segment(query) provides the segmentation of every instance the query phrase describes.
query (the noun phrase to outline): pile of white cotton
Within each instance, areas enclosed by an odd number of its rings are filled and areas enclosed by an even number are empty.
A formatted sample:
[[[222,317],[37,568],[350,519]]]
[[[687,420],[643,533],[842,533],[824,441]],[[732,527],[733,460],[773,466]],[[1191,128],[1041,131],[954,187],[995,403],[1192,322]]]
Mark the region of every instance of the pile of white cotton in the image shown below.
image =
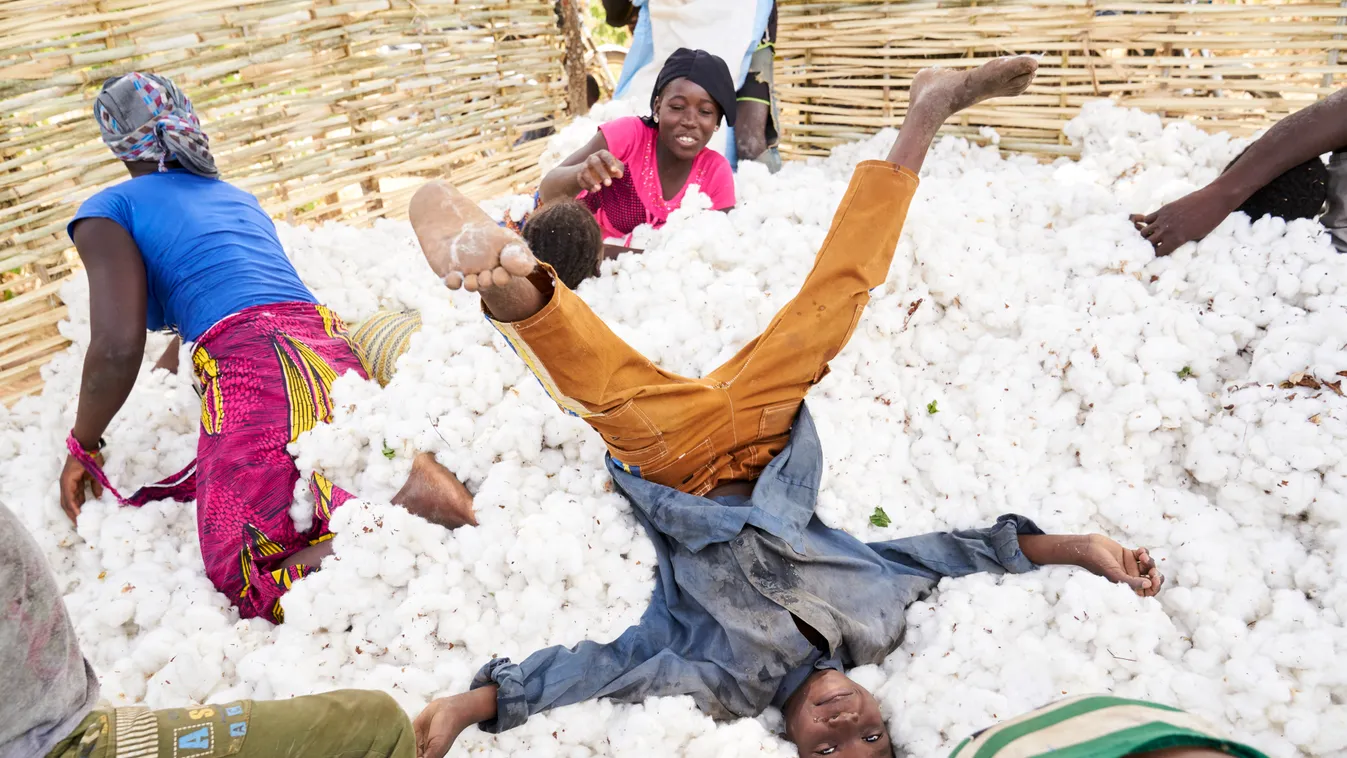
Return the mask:
[[[890,275],[830,374],[809,397],[828,462],[818,512],[825,522],[871,540],[986,524],[1005,511],[1028,515],[1053,532],[1097,531],[1153,550],[1169,579],[1160,598],[1145,600],[1084,572],[1060,567],[1019,576],[952,579],[909,611],[910,634],[884,665],[855,672],[879,696],[896,742],[913,756],[939,757],[970,732],[1066,695],[1106,691],[1185,707],[1277,757],[1347,755],[1347,401],[1337,389],[1347,366],[1347,265],[1313,222],[1228,220],[1205,241],[1158,260],[1126,220],[1211,180],[1240,144],[1099,103],[1068,125],[1084,158],[1045,165],[948,138],[933,148]],[[475,296],[447,291],[425,265],[406,222],[280,230],[304,281],[351,324],[384,307],[421,309],[425,325],[388,388],[351,377],[338,380],[336,419],[294,445],[298,463],[363,496],[335,515],[336,557],[287,597],[285,626],[240,620],[203,576],[192,504],[119,509],[109,499],[87,505],[76,532],[59,511],[56,483],[88,338],[85,281],[66,287],[75,347],[50,365],[46,393],[0,413],[0,499],[35,532],[61,579],[79,636],[112,701],[167,706],[238,697],[277,698],[347,686],[387,689],[412,713],[431,698],[461,690],[493,654],[520,659],[541,646],[610,639],[639,618],[651,589],[652,548],[603,472],[601,441],[579,420],[562,415],[483,317]],[[684,209],[662,230],[642,236],[649,250],[611,263],[579,292],[625,339],[669,370],[693,375],[713,368],[759,331],[802,281],[857,160],[884,156],[894,132],[770,175],[753,163],[738,174],[738,207],[729,214]],[[596,702],[555,710],[499,737],[466,732],[456,754],[570,756],[789,755],[776,715],[718,725],[681,697],[633,706]],[[178,470],[193,457],[199,414],[189,379],[148,373],[109,429],[109,477],[125,491]],[[388,505],[418,450],[433,451],[475,491],[481,526],[450,533]],[[557,161],[593,134],[584,120],[557,136],[548,160]],[[869,523],[877,506],[893,519],[882,529]],[[489,205],[499,214],[519,203],[504,199]]]

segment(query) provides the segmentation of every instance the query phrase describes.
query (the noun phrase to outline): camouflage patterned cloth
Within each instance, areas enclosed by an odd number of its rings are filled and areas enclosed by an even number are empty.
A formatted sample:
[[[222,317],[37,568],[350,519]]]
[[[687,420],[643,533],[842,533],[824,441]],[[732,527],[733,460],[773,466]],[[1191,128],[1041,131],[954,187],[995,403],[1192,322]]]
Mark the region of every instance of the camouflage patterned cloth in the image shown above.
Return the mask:
[[[407,716],[390,696],[375,691],[342,690],[281,701],[239,701],[223,704],[153,711],[139,707],[95,710],[64,740],[47,754],[47,758],[251,758],[327,758],[337,756],[380,758],[414,758],[416,752],[415,734]]]

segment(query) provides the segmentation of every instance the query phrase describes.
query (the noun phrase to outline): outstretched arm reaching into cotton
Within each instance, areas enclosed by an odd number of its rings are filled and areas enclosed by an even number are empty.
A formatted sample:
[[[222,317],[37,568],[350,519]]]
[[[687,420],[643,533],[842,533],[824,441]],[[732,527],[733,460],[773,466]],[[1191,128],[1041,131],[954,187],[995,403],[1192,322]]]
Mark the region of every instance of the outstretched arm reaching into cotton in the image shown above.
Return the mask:
[[[134,387],[144,352],[146,337],[147,282],[141,254],[130,234],[113,220],[89,217],[75,224],[74,241],[90,280],[90,346],[86,355],[77,415],[72,433],[85,451],[97,455],[102,435]],[[67,457],[60,479],[61,507],[73,523],[85,500],[85,484],[89,483],[96,498],[102,496],[101,487],[86,471],[82,463],[72,455]]]
[[[1131,219],[1144,238],[1152,244],[1159,256],[1167,255],[1185,243],[1202,239],[1260,189],[1287,171],[1322,154],[1347,147],[1347,90],[1340,90],[1324,100],[1291,115],[1276,124],[1212,183],[1173,202],[1148,215],[1133,215]]]
[[[572,198],[584,191],[599,192],[605,187],[611,186],[614,180],[622,178],[625,173],[625,165],[610,152],[605,135],[598,131],[590,142],[572,154],[544,177],[539,188],[540,202],[545,204],[564,198]]]

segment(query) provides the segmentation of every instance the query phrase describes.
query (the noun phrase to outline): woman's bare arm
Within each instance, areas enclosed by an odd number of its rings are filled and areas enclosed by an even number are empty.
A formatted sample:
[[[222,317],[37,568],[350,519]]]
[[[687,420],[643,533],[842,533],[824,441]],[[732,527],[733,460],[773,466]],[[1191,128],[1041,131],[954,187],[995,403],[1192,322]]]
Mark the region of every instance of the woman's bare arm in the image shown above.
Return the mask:
[[[95,449],[107,426],[124,403],[134,385],[145,350],[146,333],[147,283],[143,260],[134,240],[122,226],[108,219],[90,218],[77,222],[74,232],[75,245],[88,274],[90,295],[90,345],[85,358],[74,435],[86,450]]]

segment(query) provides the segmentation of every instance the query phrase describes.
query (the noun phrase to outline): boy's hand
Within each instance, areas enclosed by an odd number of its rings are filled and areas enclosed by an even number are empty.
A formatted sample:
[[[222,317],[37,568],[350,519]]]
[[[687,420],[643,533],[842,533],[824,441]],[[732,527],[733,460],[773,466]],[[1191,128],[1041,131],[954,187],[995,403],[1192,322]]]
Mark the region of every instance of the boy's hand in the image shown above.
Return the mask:
[[[413,723],[416,739],[418,758],[443,758],[451,747],[461,732],[466,728],[466,724],[462,724],[455,702],[455,697],[435,699],[417,716]]]
[[[443,758],[461,733],[469,726],[495,718],[498,687],[493,684],[449,697],[431,701],[413,723],[416,738],[418,758]]]
[[[1077,565],[1114,582],[1130,586],[1139,596],[1148,597],[1154,596],[1160,591],[1164,578],[1146,548],[1128,549],[1108,537],[1098,534],[1088,536],[1078,555]]]

